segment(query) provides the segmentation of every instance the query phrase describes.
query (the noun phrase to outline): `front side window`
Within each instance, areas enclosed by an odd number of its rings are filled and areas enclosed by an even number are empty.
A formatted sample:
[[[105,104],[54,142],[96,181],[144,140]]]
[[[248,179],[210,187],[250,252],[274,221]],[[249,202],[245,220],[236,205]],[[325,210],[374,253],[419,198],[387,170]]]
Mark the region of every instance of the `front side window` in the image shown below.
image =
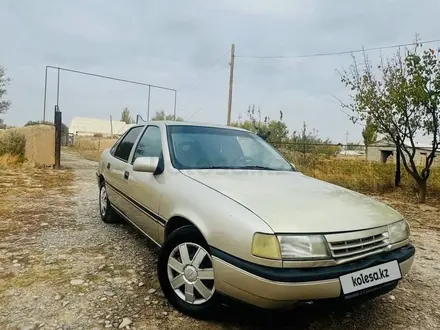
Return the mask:
[[[143,127],[138,126],[131,129],[124,137],[120,142],[117,147],[114,153],[114,156],[124,161],[128,161],[129,156],[135,142],[141,132],[143,128]]]
[[[156,126],[148,126],[146,130],[140,139],[135,151],[133,159],[133,163],[136,158],[141,157],[160,157],[162,150],[161,139],[161,135],[160,128]]]
[[[177,125],[171,125],[167,127],[169,147],[173,166],[179,169],[243,169],[289,171],[294,171],[293,167],[271,146],[261,138],[254,134],[249,132],[232,129],[199,126]]]

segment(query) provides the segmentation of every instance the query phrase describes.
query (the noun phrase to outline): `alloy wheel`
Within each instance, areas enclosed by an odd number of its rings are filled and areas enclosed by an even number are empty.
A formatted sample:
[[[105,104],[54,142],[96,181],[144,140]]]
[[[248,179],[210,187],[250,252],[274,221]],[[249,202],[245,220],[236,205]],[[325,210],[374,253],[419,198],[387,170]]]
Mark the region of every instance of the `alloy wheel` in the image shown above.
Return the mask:
[[[104,217],[106,215],[107,207],[107,194],[105,186],[104,185],[101,187],[100,194],[100,209],[101,215]]]
[[[175,293],[184,301],[191,304],[198,305],[205,303],[214,295],[215,291],[213,265],[211,256],[203,247],[195,243],[183,243],[175,247],[168,257],[167,269],[168,279]]]

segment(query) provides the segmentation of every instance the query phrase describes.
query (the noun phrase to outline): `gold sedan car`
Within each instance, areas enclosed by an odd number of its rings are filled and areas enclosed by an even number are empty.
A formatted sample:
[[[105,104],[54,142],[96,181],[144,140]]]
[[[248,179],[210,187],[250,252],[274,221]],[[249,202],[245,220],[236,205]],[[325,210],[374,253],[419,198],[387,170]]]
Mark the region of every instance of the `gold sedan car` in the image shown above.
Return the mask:
[[[271,146],[258,136],[245,130],[229,127],[173,122],[151,122],[144,125],[133,125],[113,146],[102,154],[97,174],[100,191],[99,203],[102,220],[109,223],[121,216],[161,247],[157,269],[162,290],[170,303],[183,313],[197,317],[206,317],[222,295],[264,308],[286,308],[298,302],[330,298],[349,299],[361,296],[370,297],[391,291],[409,270],[413,262],[415,249],[409,242],[409,226],[402,216],[391,208],[361,194],[303,175]]]

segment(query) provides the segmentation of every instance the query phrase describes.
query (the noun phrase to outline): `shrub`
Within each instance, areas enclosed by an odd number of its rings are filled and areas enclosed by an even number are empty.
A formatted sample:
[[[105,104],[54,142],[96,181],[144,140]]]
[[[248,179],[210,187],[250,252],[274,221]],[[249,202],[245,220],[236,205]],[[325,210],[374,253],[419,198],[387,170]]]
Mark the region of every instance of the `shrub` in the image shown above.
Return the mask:
[[[102,133],[96,133],[92,136],[95,137],[103,137]]]
[[[0,156],[9,155],[18,157],[22,161],[24,161],[26,141],[25,136],[21,133],[15,130],[8,130],[0,136]]]
[[[23,126],[25,127],[30,126],[41,125],[45,125],[54,126],[54,124],[52,122],[48,121],[29,121]],[[63,134],[69,134],[69,128],[63,122],[61,125],[61,130]]]
[[[29,121],[23,126],[25,127],[29,126],[42,125],[48,125],[53,126],[53,123],[48,121]]]

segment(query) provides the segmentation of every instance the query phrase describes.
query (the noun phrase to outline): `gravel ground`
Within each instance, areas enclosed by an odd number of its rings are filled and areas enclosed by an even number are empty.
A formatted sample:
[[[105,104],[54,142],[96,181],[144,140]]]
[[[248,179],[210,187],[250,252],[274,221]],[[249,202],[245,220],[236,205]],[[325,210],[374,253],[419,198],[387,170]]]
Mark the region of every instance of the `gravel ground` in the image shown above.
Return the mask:
[[[0,228],[0,329],[180,329],[266,329],[271,327],[281,329],[440,329],[440,294],[438,288],[440,281],[440,210],[434,207],[411,205],[391,199],[380,198],[395,207],[406,216],[412,225],[413,241],[417,248],[417,256],[411,273],[391,293],[360,305],[352,305],[329,303],[315,303],[288,311],[266,312],[243,306],[219,307],[216,319],[208,321],[197,321],[180,314],[168,305],[160,289],[156,275],[157,248],[126,224],[107,225],[100,220],[98,212],[97,187],[95,175],[96,163],[78,158],[70,154],[63,154],[62,164],[75,170],[71,188],[67,179],[65,184],[38,191],[37,199],[28,199],[29,189],[10,201],[15,206],[28,209],[28,215],[21,218],[3,214],[5,221],[0,223],[5,229]],[[14,219],[22,221],[35,218],[39,221],[19,223],[16,227],[10,227]],[[3,179],[0,188],[9,189],[13,184]],[[25,183],[29,186],[36,185],[31,176]]]

